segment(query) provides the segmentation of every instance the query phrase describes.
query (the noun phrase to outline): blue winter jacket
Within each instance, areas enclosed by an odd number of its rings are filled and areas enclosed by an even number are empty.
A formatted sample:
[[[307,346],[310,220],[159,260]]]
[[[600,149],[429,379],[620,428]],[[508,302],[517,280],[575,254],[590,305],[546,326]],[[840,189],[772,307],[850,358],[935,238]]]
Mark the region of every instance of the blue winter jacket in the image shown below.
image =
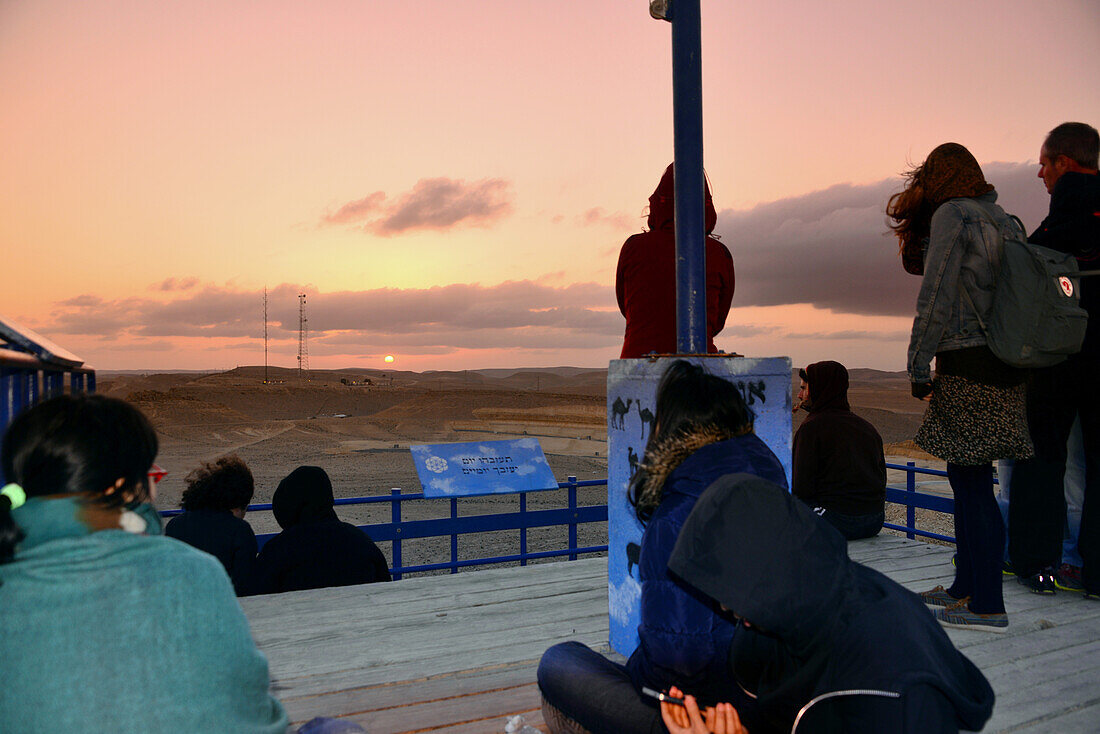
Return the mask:
[[[747,473],[787,487],[784,470],[775,454],[755,435],[749,434],[706,446],[694,452],[669,474],[663,486],[664,497],[647,524],[642,538],[639,562],[639,573],[642,587],[638,647],[626,663],[636,689],[645,686],[660,690],[675,685],[710,703],[728,700],[731,687],[725,659],[736,626],[728,617],[721,614],[717,604],[668,572],[667,564],[680,531],[697,500],[710,484],[728,473]]]

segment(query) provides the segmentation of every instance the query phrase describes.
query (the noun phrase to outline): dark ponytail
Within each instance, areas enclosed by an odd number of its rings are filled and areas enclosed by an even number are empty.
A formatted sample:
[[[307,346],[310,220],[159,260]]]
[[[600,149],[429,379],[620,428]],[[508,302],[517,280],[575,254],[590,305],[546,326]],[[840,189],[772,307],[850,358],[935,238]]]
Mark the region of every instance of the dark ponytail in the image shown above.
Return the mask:
[[[0,453],[0,467],[7,480],[21,486],[27,498],[63,494],[81,494],[106,507],[118,507],[125,503],[124,494],[131,494],[135,501],[147,500],[149,494],[147,473],[159,448],[155,431],[142,413],[124,401],[97,395],[82,395],[55,397],[28,409],[13,420],[4,435]],[[10,560],[23,534],[12,518],[10,502],[0,498],[0,564]],[[123,481],[122,491],[105,494],[121,477]]]

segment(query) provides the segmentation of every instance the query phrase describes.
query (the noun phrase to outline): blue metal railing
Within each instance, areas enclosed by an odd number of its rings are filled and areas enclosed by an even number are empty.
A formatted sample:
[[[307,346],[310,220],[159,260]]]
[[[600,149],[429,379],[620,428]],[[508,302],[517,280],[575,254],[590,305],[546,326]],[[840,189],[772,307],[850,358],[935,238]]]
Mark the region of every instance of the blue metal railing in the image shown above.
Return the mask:
[[[953,515],[954,511],[954,498],[916,492],[916,474],[922,474],[947,478],[947,472],[940,470],[917,468],[914,462],[910,461],[903,465],[886,463],[887,469],[901,470],[906,472],[906,488],[903,490],[887,486],[886,501],[906,506],[906,525],[885,523],[884,527],[894,530],[905,532],[907,538],[912,539],[917,535],[952,543],[956,542],[954,537],[917,529],[916,524],[916,509],[920,508]]]
[[[72,392],[95,391],[95,371],[89,368],[65,366],[45,361],[32,354],[0,346],[0,431],[22,410],[50,397],[63,394],[67,376]]]
[[[391,542],[392,577],[397,580],[408,574],[444,570],[456,573],[462,568],[511,562],[525,565],[531,560],[565,556],[574,561],[579,555],[607,552],[607,544],[577,547],[577,526],[584,523],[607,522],[608,505],[577,505],[577,489],[585,487],[607,486],[607,479],[579,481],[571,476],[557,487],[567,492],[567,507],[557,509],[527,510],[527,493],[519,493],[519,511],[484,515],[458,516],[459,498],[449,498],[449,517],[408,521],[402,518],[402,502],[426,499],[422,493],[404,493],[398,488],[385,495],[336,499],[337,506],[391,503],[391,522],[360,525],[376,542]],[[887,464],[887,469],[906,471],[906,489],[887,487],[887,501],[906,506],[906,525],[887,523],[884,527],[905,533],[909,539],[920,536],[953,543],[954,537],[918,529],[916,525],[916,510],[920,508],[953,515],[954,503],[952,498],[917,492],[916,474],[946,477],[945,471],[919,468],[911,461],[904,464]],[[467,534],[508,530],[519,530],[519,552],[515,554],[460,560],[458,550],[458,536]],[[406,566],[402,565],[402,545],[405,540],[450,536],[450,560],[435,563]],[[527,532],[529,528],[566,526],[568,532],[567,547],[556,550],[529,552],[527,546]],[[249,505],[249,512],[272,511],[271,503]],[[262,534],[256,537],[261,547],[275,534]],[[167,517],[181,514],[183,510],[165,510],[160,515]]]
[[[522,566],[531,560],[564,556],[573,561],[581,554],[607,552],[607,544],[577,547],[577,528],[578,524],[607,521],[607,505],[578,505],[577,488],[606,486],[606,479],[580,481],[571,476],[557,487],[567,492],[566,507],[557,509],[527,510],[527,493],[519,493],[519,511],[513,512],[466,516],[458,516],[459,498],[449,498],[449,517],[418,520],[403,520],[402,502],[426,499],[423,493],[403,493],[400,488],[392,489],[389,495],[336,499],[336,506],[391,503],[391,522],[358,526],[378,542],[387,541],[391,543],[391,572],[395,581],[410,573],[446,570],[456,574],[460,568],[518,561]],[[458,535],[505,530],[519,530],[519,553],[499,556],[462,560],[458,558]],[[450,559],[444,562],[406,566],[402,565],[402,545],[405,540],[450,536]],[[527,548],[527,532],[529,528],[566,526],[568,532],[567,547],[557,550],[529,552]],[[265,503],[249,505],[248,511],[270,511],[273,505]],[[261,546],[275,534],[257,535],[257,541]],[[160,513],[166,517],[182,514],[182,510],[167,510]]]

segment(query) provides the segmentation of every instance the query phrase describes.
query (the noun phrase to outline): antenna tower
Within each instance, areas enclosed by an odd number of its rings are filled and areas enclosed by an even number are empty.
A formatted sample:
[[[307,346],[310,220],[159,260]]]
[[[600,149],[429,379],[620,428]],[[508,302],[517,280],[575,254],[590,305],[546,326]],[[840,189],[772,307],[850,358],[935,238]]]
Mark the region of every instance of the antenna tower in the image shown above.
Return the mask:
[[[308,321],[305,314],[306,294],[299,294],[299,321],[298,360],[298,375],[301,379],[304,370],[307,380],[309,368],[308,359]]]
[[[264,348],[265,352],[264,369],[264,384],[268,384],[269,380],[268,369],[268,303],[267,288],[265,285],[263,300],[264,322]]]

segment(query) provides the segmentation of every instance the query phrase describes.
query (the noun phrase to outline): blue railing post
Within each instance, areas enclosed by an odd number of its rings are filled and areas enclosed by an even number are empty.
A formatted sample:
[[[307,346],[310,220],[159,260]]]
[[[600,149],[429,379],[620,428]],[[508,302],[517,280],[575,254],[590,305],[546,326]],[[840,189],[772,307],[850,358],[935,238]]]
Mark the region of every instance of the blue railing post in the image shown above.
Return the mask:
[[[63,394],[64,390],[64,373],[59,371],[44,371],[45,395],[49,399]]]
[[[527,492],[521,492],[519,496],[519,512],[523,521],[520,528],[520,557],[521,555],[520,566],[527,566],[527,530],[526,523],[527,519],[526,514],[527,496]]]
[[[392,576],[394,580],[400,580],[402,564],[401,555],[401,528],[402,514],[400,494],[402,493],[400,488],[391,488],[391,521],[395,527],[395,534],[392,543],[392,554],[393,571]]]
[[[707,352],[706,283],[705,272],[705,219],[703,149],[700,0],[676,0],[671,6],[674,130],[675,224],[677,295],[677,349],[679,353],[698,354]]]
[[[568,550],[575,551],[577,547],[577,480],[576,476],[567,476],[568,507],[570,515],[570,521],[568,525]],[[578,557],[576,553],[569,553],[568,560],[577,560]]]
[[[450,537],[451,541],[451,560],[452,566],[450,570],[452,574],[458,574],[458,533],[452,533]],[[458,499],[453,497],[450,501],[450,518],[455,521],[458,517]]]
[[[916,492],[915,467],[915,461],[908,461],[906,466],[910,469],[907,471],[906,490],[910,493],[910,501],[906,507],[906,524],[909,531],[906,536],[909,539],[914,539],[915,535],[912,531],[916,528],[915,515],[915,507],[912,502],[912,498]]]

